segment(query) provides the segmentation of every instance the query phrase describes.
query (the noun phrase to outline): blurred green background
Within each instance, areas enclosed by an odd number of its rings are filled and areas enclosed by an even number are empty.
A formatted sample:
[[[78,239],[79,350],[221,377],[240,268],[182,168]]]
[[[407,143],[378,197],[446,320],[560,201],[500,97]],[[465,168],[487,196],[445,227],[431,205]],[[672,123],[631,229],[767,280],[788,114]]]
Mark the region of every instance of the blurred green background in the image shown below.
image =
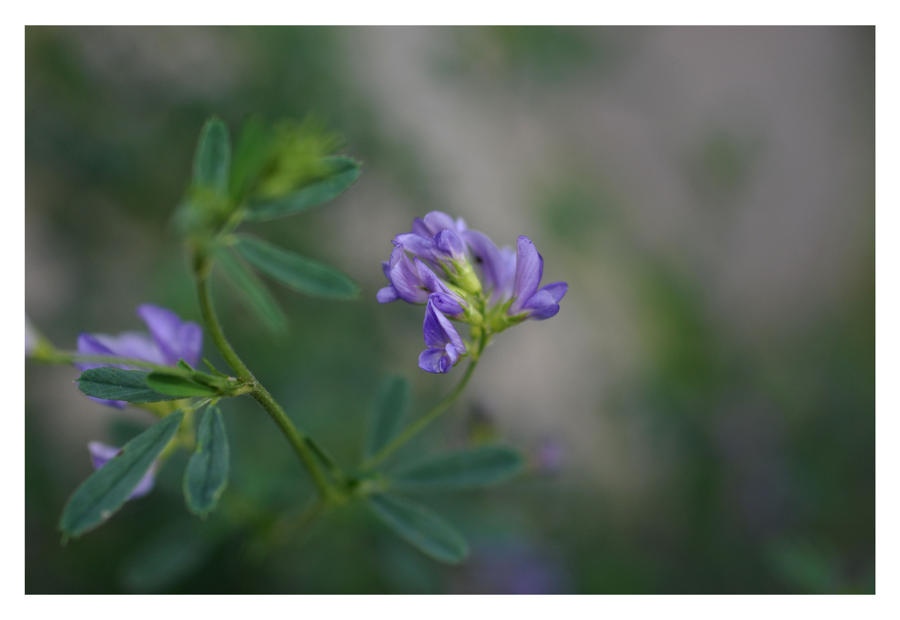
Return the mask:
[[[197,320],[192,282],[170,218],[188,182],[195,139],[206,116],[217,112],[235,129],[247,114],[315,119],[346,137],[346,152],[366,162],[360,182],[327,208],[253,228],[272,241],[342,268],[363,286],[359,302],[308,299],[272,285],[292,324],[287,338],[264,332],[227,286],[215,290],[223,321],[238,350],[301,426],[316,435],[346,467],[356,463],[375,386],[389,372],[412,378],[415,412],[422,412],[460,376],[427,376],[414,365],[421,343],[421,308],[374,303],[391,237],[428,210],[443,209],[506,245],[527,233],[545,257],[545,281],[568,280],[570,289],[558,317],[505,331],[489,350],[463,400],[408,453],[451,448],[500,436],[525,450],[533,466],[529,474],[497,490],[424,499],[465,532],[474,552],[459,568],[437,565],[401,542],[357,507],[342,511],[306,535],[262,536],[274,517],[296,512],[312,489],[281,435],[252,402],[240,398],[224,405],[234,458],[231,482],[219,510],[204,523],[188,515],[180,492],[183,455],[166,466],[152,495],[132,502],[98,531],[62,546],[55,525],[68,495],[90,472],[86,441],[122,442],[151,421],[143,412],[106,409],[77,393],[74,368],[26,365],[26,592],[430,592],[718,593],[874,591],[874,28],[33,28],[26,28],[26,313],[58,346],[72,348],[79,331],[115,333],[142,327],[133,310],[142,302],[158,303]]]

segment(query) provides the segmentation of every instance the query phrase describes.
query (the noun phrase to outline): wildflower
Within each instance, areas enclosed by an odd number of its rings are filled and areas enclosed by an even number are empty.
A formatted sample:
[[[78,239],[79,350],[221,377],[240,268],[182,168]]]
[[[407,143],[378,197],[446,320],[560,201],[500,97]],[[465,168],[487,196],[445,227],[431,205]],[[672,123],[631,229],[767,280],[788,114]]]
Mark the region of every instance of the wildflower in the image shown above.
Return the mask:
[[[527,319],[544,320],[559,313],[559,303],[568,290],[566,282],[555,282],[539,288],[543,273],[543,260],[529,237],[519,236],[515,251],[508,247],[499,248],[482,232],[468,228],[462,219],[455,220],[445,213],[434,211],[413,221],[412,231],[394,236],[390,260],[382,264],[389,285],[377,291],[376,298],[379,303],[389,303],[399,299],[412,304],[427,304],[424,327],[427,350],[420,355],[419,367],[430,372],[447,372],[471,346],[453,347],[452,353],[445,348],[451,341],[446,325],[459,337],[450,320],[468,323],[473,342],[480,341],[473,355],[478,355],[491,336]],[[429,326],[441,326],[441,338],[428,333]],[[432,345],[429,339],[439,344]]]
[[[198,324],[182,320],[172,311],[155,305],[145,304],[138,307],[137,313],[147,326],[150,333],[126,332],[116,336],[81,333],[78,338],[77,349],[79,354],[124,357],[162,365],[175,366],[181,358],[193,367],[199,362],[202,350],[202,329]],[[81,370],[113,365],[104,363],[91,363],[81,362],[76,364]],[[98,399],[94,398],[97,402],[121,408],[125,406],[125,402]]]
[[[121,452],[120,448],[95,441],[88,442],[88,447],[91,457],[92,464],[95,470],[100,469]],[[128,499],[132,499],[144,496],[151,491],[154,485],[157,464],[154,462],[153,464],[140,481],[131,493]]]
[[[424,340],[428,348],[420,354],[418,364],[420,368],[428,372],[438,374],[448,372],[452,367],[466,351],[465,345],[451,322],[437,308],[433,300],[429,300],[426,309],[423,327]]]

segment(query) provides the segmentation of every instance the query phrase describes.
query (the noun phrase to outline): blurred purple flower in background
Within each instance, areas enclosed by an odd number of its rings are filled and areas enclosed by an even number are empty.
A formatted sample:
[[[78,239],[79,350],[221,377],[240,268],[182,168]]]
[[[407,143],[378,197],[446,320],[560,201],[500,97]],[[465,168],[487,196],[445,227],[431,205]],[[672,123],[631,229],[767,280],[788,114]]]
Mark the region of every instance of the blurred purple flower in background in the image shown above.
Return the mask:
[[[95,441],[91,441],[88,445],[93,467],[97,471],[121,452],[120,448]],[[157,464],[155,462],[150,468],[132,492],[128,499],[132,499],[144,496],[151,491],[154,485]]]
[[[568,576],[563,566],[549,555],[525,541],[511,541],[506,543],[495,543],[485,546],[474,554],[467,568],[465,590],[477,593],[506,594],[550,594],[567,592],[570,588]]]
[[[115,336],[81,333],[78,338],[77,349],[79,354],[121,357],[131,358],[162,365],[175,366],[181,358],[192,366],[196,366],[200,359],[202,351],[202,328],[196,323],[182,320],[172,311],[155,305],[145,304],[138,307],[137,314],[145,323],[150,333],[126,332]],[[82,370],[106,366],[113,366],[113,364],[80,362],[75,365]],[[125,406],[126,402],[97,399],[89,397],[98,402],[120,408]]]

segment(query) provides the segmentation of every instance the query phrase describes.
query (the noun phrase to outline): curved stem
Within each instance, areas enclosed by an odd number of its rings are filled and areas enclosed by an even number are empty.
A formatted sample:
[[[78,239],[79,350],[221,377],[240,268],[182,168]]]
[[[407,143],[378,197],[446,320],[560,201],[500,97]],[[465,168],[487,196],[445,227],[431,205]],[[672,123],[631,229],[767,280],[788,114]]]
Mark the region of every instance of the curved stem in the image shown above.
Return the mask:
[[[202,260],[197,262],[195,271],[197,288],[201,313],[207,328],[214,342],[228,364],[239,377],[252,385],[251,395],[263,408],[278,426],[289,442],[293,450],[310,474],[320,496],[330,500],[336,498],[336,492],[320,467],[310,446],[310,441],[293,423],[282,408],[267,389],[258,381],[250,370],[240,358],[225,336],[217,316],[215,312],[208,284],[210,265],[208,261]]]
[[[478,348],[461,380],[452,391],[427,412],[411,424],[383,448],[361,465],[363,470],[369,470],[382,463],[397,450],[432,423],[452,405],[462,393],[474,372],[481,354],[488,340],[488,335],[485,331],[480,338]]]

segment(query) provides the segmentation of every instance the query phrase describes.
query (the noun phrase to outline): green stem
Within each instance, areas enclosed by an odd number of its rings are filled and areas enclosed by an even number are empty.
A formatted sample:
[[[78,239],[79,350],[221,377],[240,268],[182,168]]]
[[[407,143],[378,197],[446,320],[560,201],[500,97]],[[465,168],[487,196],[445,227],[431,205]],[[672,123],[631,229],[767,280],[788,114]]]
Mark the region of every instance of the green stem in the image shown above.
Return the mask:
[[[263,408],[278,426],[289,442],[293,450],[310,474],[320,496],[330,500],[336,499],[337,494],[319,465],[309,445],[310,441],[293,423],[271,394],[256,378],[234,350],[225,336],[215,311],[208,285],[208,278],[211,266],[208,260],[199,260],[196,264],[196,281],[201,313],[207,328],[216,346],[227,363],[240,378],[253,386],[250,394]]]
[[[462,378],[455,388],[429,411],[412,423],[382,449],[363,463],[362,470],[370,470],[383,462],[397,450],[432,423],[452,405],[462,393],[474,372],[489,336],[485,330],[480,339],[476,351],[472,356],[471,362]]]

